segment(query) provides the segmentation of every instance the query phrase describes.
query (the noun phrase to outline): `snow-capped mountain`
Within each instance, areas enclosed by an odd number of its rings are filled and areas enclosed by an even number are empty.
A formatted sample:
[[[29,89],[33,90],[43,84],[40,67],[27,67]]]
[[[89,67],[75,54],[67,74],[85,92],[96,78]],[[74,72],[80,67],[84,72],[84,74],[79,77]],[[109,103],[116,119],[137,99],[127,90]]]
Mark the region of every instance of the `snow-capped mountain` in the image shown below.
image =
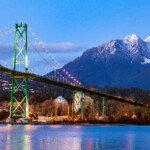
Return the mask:
[[[87,50],[83,53],[81,57],[79,57],[72,62],[71,62],[64,66],[66,69],[76,76],[82,81],[88,84],[90,84],[99,86],[103,86],[126,87],[136,87],[146,89],[150,89],[150,37],[148,37],[144,40],[143,40],[135,34],[132,34],[127,36],[120,40],[112,40],[105,43],[97,47],[92,48]]]
[[[147,42],[150,42],[150,36],[149,36],[143,41]]]

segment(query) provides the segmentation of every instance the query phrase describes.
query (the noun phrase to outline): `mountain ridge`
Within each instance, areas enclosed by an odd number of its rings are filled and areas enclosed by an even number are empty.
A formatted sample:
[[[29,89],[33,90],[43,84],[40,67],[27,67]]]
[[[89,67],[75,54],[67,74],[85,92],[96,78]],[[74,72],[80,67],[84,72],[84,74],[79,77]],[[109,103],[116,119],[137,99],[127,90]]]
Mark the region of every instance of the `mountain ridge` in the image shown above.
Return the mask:
[[[73,61],[67,64],[63,67],[76,77],[85,83],[102,87],[106,86],[126,88],[131,87],[133,87],[145,89],[150,89],[150,78],[149,80],[150,72],[150,42],[145,42],[150,38],[148,37],[146,41],[143,40],[135,34],[134,34],[126,36],[124,39],[111,40],[99,46],[88,49],[79,57],[77,58]]]

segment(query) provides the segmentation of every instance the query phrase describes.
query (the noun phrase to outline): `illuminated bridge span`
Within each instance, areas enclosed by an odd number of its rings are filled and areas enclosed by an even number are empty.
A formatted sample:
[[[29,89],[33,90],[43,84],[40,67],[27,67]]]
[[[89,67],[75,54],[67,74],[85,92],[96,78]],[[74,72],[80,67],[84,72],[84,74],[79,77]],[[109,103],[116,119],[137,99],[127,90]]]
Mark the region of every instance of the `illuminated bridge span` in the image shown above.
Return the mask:
[[[35,39],[44,50],[45,52],[53,62],[52,66],[50,67],[54,69],[53,73],[49,78],[35,74],[36,73],[29,72],[28,67],[28,45],[27,28],[27,24],[23,24],[21,23],[20,25],[16,24],[15,28],[11,27],[8,31],[2,32],[0,32],[1,37],[15,31],[14,57],[13,68],[14,69],[12,69],[5,67],[0,67],[0,72],[3,73],[7,74],[12,76],[12,82],[10,106],[10,116],[11,118],[16,117],[28,117],[29,113],[29,105],[28,103],[29,95],[28,80],[32,80],[52,85],[72,90],[73,91],[82,93],[81,100],[81,106],[82,120],[84,117],[84,94],[95,95],[100,97],[103,98],[103,103],[105,99],[106,100],[112,101],[111,100],[117,101],[135,106],[139,106],[143,108],[150,108],[150,106],[145,104],[136,102],[132,100],[129,100],[115,96],[88,89],[82,86],[81,82],[78,80],[62,67],[60,65],[55,59],[52,55],[52,54],[48,52],[43,43],[36,36]],[[16,94],[21,91],[23,91],[22,92],[24,96],[21,100],[17,98]],[[17,67],[19,66],[23,66],[24,70],[25,71],[19,71]],[[37,51],[36,47],[30,42],[29,42],[32,47]],[[22,113],[18,114],[17,111],[18,109],[22,109]],[[42,59],[46,61],[46,63],[50,63],[42,56],[41,57]],[[35,33],[33,33],[30,27],[31,35],[35,36]],[[57,67],[63,68],[58,70],[57,70]],[[14,106],[15,101],[17,104],[17,106]],[[39,55],[41,54],[38,51]]]
[[[28,79],[35,81],[36,81],[52,85],[60,87],[67,89],[73,90],[76,91],[80,91],[84,93],[87,93],[91,95],[96,95],[102,97],[104,97],[111,100],[112,99],[116,101],[118,101],[131,104],[137,106],[150,107],[150,106],[145,104],[136,102],[131,100],[127,100],[123,98],[114,96],[112,95],[107,94],[91,90],[88,89],[83,87],[76,86],[69,84],[58,81],[53,80],[46,78],[45,77],[34,74],[21,72],[11,70],[7,68],[1,67],[0,70],[0,72],[2,72],[9,75],[14,75],[22,77],[27,76],[28,76]]]

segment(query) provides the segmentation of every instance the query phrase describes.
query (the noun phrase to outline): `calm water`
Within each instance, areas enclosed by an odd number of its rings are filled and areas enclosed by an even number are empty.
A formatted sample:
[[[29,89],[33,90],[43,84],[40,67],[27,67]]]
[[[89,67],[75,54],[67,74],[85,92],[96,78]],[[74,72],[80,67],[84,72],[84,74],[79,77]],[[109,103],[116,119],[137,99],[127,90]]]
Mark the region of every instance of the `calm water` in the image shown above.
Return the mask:
[[[150,126],[75,126],[53,125],[0,125],[0,150],[83,150],[103,150],[107,149],[108,150],[150,150]]]

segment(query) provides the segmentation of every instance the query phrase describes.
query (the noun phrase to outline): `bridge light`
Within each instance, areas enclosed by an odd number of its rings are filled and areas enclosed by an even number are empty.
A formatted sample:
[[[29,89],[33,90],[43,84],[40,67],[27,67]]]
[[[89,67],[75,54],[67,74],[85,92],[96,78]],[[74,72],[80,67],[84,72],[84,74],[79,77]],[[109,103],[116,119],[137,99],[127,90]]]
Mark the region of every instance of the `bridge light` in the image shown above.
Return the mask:
[[[28,67],[28,57],[26,55],[25,58],[26,67]]]
[[[33,31],[32,35],[34,36],[35,34]]]

